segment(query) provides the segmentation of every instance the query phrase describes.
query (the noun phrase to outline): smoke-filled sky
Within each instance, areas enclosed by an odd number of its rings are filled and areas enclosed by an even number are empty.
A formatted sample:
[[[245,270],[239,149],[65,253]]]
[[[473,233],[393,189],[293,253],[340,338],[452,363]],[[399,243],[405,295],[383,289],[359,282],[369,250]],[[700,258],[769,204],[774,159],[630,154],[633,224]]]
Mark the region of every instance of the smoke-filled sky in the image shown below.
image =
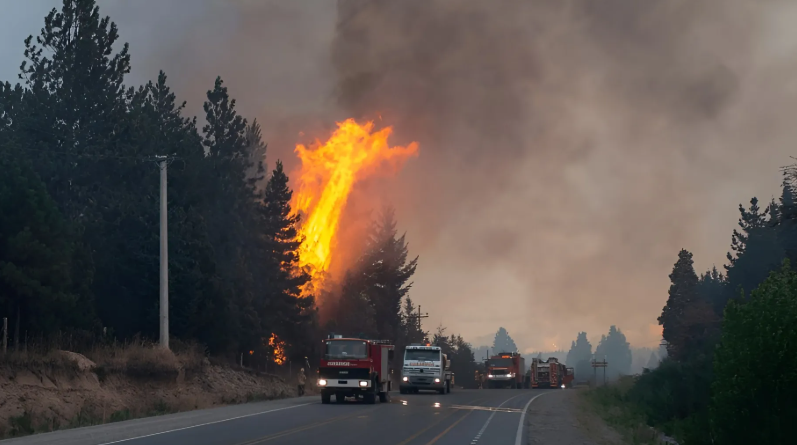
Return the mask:
[[[586,330],[593,341],[615,323],[635,346],[653,346],[660,340],[656,320],[667,297],[668,275],[681,247],[694,251],[699,270],[723,263],[741,203],[756,195],[765,202],[779,193],[779,167],[791,162],[797,139],[797,3],[789,0],[608,0],[530,1],[430,0],[233,0],[100,0],[101,13],[112,17],[131,46],[133,69],[128,84],[141,84],[165,70],[179,96],[198,114],[204,93],[221,74],[244,115],[261,121],[269,147],[268,161],[282,158],[289,168],[296,167],[293,144],[324,136],[337,118],[378,118],[395,128],[395,143],[420,142],[420,157],[410,160],[395,179],[362,183],[351,205],[358,213],[386,200],[396,207],[400,225],[420,262],[411,295],[430,315],[426,328],[442,324],[477,344],[488,343],[499,326],[507,328],[522,350],[566,348],[579,330]],[[40,30],[45,14],[58,0],[14,0],[0,20],[0,80],[15,80],[26,36]]]

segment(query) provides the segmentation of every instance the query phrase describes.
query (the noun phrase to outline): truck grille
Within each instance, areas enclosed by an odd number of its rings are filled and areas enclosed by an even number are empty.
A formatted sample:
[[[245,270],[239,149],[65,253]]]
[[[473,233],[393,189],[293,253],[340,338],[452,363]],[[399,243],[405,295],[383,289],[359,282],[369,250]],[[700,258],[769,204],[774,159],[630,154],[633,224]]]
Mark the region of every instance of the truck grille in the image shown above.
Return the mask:
[[[330,380],[341,379],[368,379],[370,374],[369,369],[361,368],[344,369],[336,368],[320,368],[318,377]]]

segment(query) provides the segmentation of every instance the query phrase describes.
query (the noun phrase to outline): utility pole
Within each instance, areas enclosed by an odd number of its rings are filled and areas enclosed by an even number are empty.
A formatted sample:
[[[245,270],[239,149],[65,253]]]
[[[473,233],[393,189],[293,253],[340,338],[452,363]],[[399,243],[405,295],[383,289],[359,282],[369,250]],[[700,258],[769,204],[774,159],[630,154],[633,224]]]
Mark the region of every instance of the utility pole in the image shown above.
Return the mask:
[[[160,336],[159,340],[161,348],[169,349],[169,308],[168,273],[168,222],[167,213],[168,209],[167,200],[167,167],[172,158],[165,156],[155,156],[159,166],[160,172],[160,287],[160,312],[159,316]]]
[[[429,317],[428,313],[427,313],[423,315],[421,313],[421,307],[422,306],[418,305],[418,329],[420,333],[422,331],[421,326],[421,319],[423,318],[427,318]]]
[[[7,351],[7,332],[8,326],[7,319],[5,316],[3,319],[3,323],[2,344],[2,351],[4,355]]]

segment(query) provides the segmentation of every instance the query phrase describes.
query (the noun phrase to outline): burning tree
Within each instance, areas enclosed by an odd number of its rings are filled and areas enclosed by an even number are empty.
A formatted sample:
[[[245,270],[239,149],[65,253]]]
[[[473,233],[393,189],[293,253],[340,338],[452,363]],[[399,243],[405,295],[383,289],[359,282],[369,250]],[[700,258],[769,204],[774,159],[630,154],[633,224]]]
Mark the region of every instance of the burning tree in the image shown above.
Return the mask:
[[[312,285],[306,289],[322,287],[323,278],[335,256],[333,251],[337,238],[339,223],[351,192],[356,182],[377,173],[380,167],[387,166],[391,172],[397,170],[405,160],[418,154],[418,144],[413,142],[405,147],[390,147],[387,141],[393,130],[389,126],[375,132],[373,121],[360,125],[353,118],[338,123],[338,127],[327,141],[322,143],[318,140],[310,147],[300,144],[296,148],[296,152],[302,163],[298,178],[298,191],[291,203],[295,211],[306,216],[301,228],[300,265],[308,270],[312,277]]]

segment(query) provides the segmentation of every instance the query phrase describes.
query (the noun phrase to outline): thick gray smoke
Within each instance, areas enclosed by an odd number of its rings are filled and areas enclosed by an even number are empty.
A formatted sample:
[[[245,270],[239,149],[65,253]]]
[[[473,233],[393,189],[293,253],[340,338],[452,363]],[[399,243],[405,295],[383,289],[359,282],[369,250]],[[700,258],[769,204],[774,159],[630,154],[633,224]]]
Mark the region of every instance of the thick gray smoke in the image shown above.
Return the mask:
[[[667,277],[679,247],[695,250],[701,267],[721,262],[735,218],[734,205],[758,192],[764,200],[777,192],[778,166],[788,163],[797,129],[789,122],[797,107],[790,79],[795,75],[795,34],[787,25],[797,10],[791,2],[734,0],[574,1],[502,1],[424,0],[390,1],[342,0],[339,5],[340,22],[333,46],[333,61],[338,77],[338,102],[357,117],[379,112],[403,136],[421,141],[421,161],[407,167],[404,200],[399,213],[413,219],[413,236],[425,249],[419,289],[437,312],[448,309],[444,322],[482,331],[485,321],[507,320],[511,331],[537,347],[561,346],[582,326],[594,335],[614,323],[625,329],[632,342],[655,344],[655,320],[666,298]]]
[[[131,42],[135,82],[143,82],[164,68],[179,94],[199,113],[203,93],[220,74],[246,114],[263,122],[271,162],[279,156],[295,167],[292,144],[317,135],[340,117],[375,118],[395,127],[395,143],[420,142],[421,152],[395,180],[361,184],[395,204],[412,252],[422,255],[412,294],[432,316],[430,325],[440,322],[471,339],[490,338],[499,325],[507,328],[522,349],[566,347],[580,329],[595,337],[616,323],[638,347],[656,344],[656,319],[666,299],[669,272],[681,247],[694,250],[699,268],[722,264],[739,203],[755,195],[766,201],[777,192],[779,166],[790,162],[796,137],[797,79],[797,4],[788,0],[565,0],[358,0],[247,1],[173,0],[168,2],[104,0],[100,7],[119,24],[123,38]]]

